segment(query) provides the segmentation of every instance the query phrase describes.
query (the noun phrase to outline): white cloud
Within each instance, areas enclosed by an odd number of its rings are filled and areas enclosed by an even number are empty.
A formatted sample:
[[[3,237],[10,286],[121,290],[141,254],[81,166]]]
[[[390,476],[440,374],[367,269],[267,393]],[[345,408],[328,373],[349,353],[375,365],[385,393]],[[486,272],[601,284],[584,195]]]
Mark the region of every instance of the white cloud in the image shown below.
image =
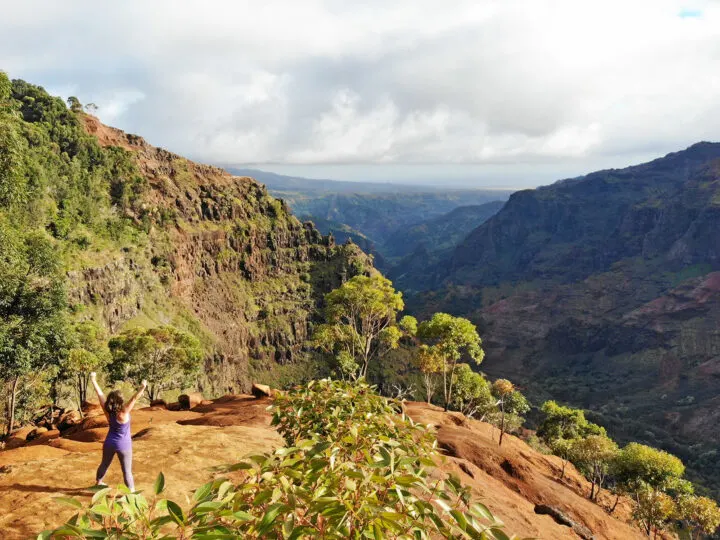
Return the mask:
[[[101,119],[142,135],[154,143],[202,160],[228,163],[367,164],[439,163],[458,164],[558,162],[558,172],[568,159],[589,166],[601,159],[668,152],[702,139],[720,139],[720,71],[720,3],[715,0],[682,1],[668,0],[493,0],[477,1],[397,0],[393,2],[340,0],[152,1],[129,0],[108,4],[80,0],[67,5],[30,0],[5,5],[0,23],[0,67],[13,75],[53,88],[73,90],[83,102],[97,102]]]

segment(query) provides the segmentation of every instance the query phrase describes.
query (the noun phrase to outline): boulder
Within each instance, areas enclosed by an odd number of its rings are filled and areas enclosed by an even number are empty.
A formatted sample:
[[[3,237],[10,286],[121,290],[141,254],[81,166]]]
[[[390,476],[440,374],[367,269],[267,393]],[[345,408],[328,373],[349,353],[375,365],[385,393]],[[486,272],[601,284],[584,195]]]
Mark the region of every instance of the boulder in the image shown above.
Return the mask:
[[[28,433],[26,440],[31,441],[37,439],[40,435],[49,431],[46,427],[37,427]]]
[[[48,444],[55,439],[60,438],[60,432],[57,430],[48,430],[41,433],[35,438],[31,441],[27,443],[27,446],[32,446]]]
[[[67,439],[78,442],[88,443],[89,442],[103,442],[107,434],[107,429],[103,428],[94,428],[73,433],[67,437]]]
[[[181,406],[180,403],[176,402],[171,403],[167,404],[166,409],[169,411],[179,411],[181,410]]]
[[[16,448],[23,446],[27,443],[27,438],[30,433],[36,428],[31,425],[29,426],[25,426],[11,433],[9,437],[5,443],[4,449],[8,450]]]
[[[273,392],[271,388],[267,385],[256,383],[254,383],[252,387],[252,395],[259,399],[265,397],[271,397]]]
[[[96,416],[104,414],[104,412],[100,404],[86,401],[84,401],[81,408],[84,416],[88,417],[89,416]]]
[[[195,392],[181,395],[177,398],[181,409],[188,410],[202,403],[203,397],[201,393]]]
[[[60,417],[57,424],[58,428],[61,432],[81,423],[83,419],[80,411],[74,410],[65,413]]]
[[[161,399],[155,399],[157,400],[152,400],[150,404],[150,407],[163,408],[167,408],[167,404],[165,400]]]

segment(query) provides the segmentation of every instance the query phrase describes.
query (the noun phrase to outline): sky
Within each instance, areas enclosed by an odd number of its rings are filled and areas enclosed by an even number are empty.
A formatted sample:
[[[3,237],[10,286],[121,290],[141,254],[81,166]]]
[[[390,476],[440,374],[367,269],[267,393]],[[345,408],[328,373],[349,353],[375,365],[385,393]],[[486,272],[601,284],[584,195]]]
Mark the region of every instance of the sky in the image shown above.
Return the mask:
[[[391,0],[228,0],[125,0],[121,2],[0,0],[0,70],[40,85],[55,94],[97,104],[99,117],[106,123],[145,137],[149,142],[202,162],[256,168],[297,176],[446,185],[529,187],[603,168],[628,166],[678,150],[701,140],[720,141],[720,0]]]

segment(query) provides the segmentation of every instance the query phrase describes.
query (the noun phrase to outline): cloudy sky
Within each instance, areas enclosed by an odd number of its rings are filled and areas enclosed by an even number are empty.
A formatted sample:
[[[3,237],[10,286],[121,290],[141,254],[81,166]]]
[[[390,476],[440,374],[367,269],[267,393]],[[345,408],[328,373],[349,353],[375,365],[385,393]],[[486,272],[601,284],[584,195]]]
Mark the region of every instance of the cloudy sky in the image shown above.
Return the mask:
[[[143,136],[152,143],[205,162],[251,166],[287,174],[345,179],[509,186],[531,186],[601,168],[628,165],[680,149],[700,140],[720,140],[720,0],[383,0],[203,0],[124,0],[120,2],[0,0],[0,67],[12,76],[40,84],[54,93],[96,103],[102,121]]]

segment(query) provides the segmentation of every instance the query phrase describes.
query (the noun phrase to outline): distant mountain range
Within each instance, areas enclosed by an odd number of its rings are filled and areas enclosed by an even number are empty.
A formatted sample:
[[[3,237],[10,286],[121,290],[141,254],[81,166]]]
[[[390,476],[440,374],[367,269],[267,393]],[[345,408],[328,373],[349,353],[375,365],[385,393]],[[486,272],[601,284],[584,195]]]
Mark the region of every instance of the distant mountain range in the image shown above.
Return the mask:
[[[374,256],[378,267],[387,271],[404,257],[422,247],[434,253],[452,248],[468,233],[500,208],[512,191],[484,189],[444,189],[436,187],[310,179],[280,175],[252,169],[228,168],[232,174],[252,177],[266,185],[271,194],[284,200],[295,214],[303,220],[312,221],[325,234],[332,232],[340,242],[350,238]]]

